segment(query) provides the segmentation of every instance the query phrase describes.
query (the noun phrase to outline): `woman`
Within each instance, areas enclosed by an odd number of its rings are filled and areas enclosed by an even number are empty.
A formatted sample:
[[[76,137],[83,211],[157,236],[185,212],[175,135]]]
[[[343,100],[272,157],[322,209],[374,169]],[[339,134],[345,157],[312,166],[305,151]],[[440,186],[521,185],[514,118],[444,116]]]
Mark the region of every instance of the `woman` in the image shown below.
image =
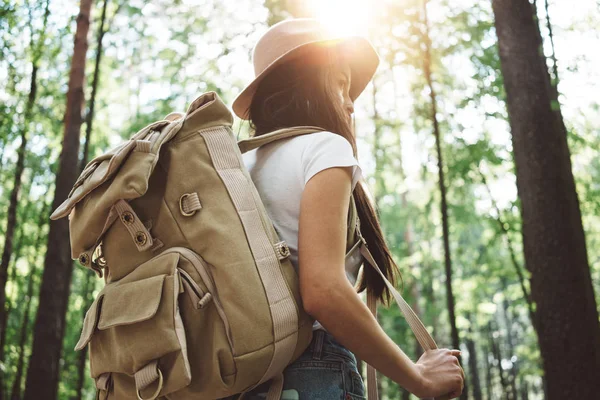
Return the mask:
[[[326,131],[280,140],[245,154],[244,160],[279,235],[290,247],[292,262],[299,274],[303,306],[316,320],[313,339],[308,349],[284,371],[284,399],[343,399],[364,398],[365,390],[356,366],[355,354],[418,397],[432,397],[450,394],[451,398],[461,395],[464,377],[457,361],[458,350],[439,349],[427,352],[414,364],[386,334],[352,287],[356,281],[358,265],[345,267],[347,216],[350,196],[354,193],[363,234],[374,257],[392,283],[398,271],[386,244],[374,210],[362,186],[360,167],[356,158],[356,142],[352,129],[353,103],[372,77],[379,62],[377,54],[366,39],[356,37],[336,39],[313,19],[292,19],[274,25],[258,42],[254,51],[255,80],[239,95],[233,105],[235,114],[250,121],[255,137],[282,128],[298,126],[318,126]],[[367,268],[358,283],[359,291],[369,287],[384,301],[390,296],[381,279]],[[253,390],[246,398],[264,398],[264,386]]]

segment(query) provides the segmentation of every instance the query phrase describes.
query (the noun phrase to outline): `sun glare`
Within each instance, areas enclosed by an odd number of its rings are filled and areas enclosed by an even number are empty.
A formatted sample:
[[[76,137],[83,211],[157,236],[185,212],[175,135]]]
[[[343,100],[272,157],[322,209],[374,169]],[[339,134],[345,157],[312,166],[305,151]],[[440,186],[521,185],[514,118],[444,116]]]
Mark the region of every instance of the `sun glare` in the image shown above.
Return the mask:
[[[310,0],[311,6],[317,19],[323,23],[333,32],[340,35],[368,35],[369,24],[371,17],[371,10],[369,6],[369,1],[365,0]]]

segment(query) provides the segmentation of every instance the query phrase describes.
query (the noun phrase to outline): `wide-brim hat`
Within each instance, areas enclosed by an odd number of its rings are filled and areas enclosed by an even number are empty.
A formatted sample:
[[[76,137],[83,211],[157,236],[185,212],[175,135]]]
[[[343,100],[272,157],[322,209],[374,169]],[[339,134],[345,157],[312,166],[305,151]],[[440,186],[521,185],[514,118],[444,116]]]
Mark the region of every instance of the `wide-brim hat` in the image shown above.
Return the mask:
[[[334,46],[340,48],[344,57],[351,69],[351,84],[349,90],[350,98],[354,101],[363,91],[373,76],[379,63],[379,56],[367,38],[359,36],[343,36],[335,35],[317,20],[308,18],[300,18],[286,20],[273,25],[259,40],[254,48],[253,59],[255,78],[237,97],[234,101],[232,107],[236,115],[243,119],[248,119],[248,111],[254,95],[261,81],[276,67],[286,62],[304,57],[309,61],[311,55],[318,53],[320,49]]]

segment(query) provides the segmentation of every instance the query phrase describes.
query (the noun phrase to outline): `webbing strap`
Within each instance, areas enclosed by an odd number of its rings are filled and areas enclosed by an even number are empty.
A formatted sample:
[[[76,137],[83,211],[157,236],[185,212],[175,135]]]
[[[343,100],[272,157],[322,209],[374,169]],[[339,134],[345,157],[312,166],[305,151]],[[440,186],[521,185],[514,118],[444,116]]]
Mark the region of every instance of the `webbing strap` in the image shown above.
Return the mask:
[[[273,378],[268,392],[266,400],[280,400],[282,394],[283,388],[284,379],[283,372],[281,372]]]
[[[286,138],[323,131],[324,129],[312,126],[300,126],[298,127],[286,128],[278,130],[272,132],[248,139],[239,141],[238,143],[241,153],[244,153],[274,141]]]
[[[382,278],[386,286],[392,295],[416,337],[423,350],[428,350],[437,349],[437,345],[423,324],[415,313],[402,296],[385,276],[374,259],[366,245],[366,243],[359,230],[357,230],[360,242],[360,251],[365,260]],[[369,364],[367,364],[367,388],[368,400],[378,400],[376,370]],[[372,314],[377,318],[377,300],[372,291],[367,290],[367,304]]]
[[[185,216],[192,216],[194,213],[202,208],[202,206],[197,193],[193,192],[194,193],[186,193],[180,197],[180,212]]]
[[[158,366],[157,360],[154,360],[143,367],[134,374],[135,381],[137,390],[139,391],[143,390],[149,386],[154,382],[159,379],[159,375]]]
[[[378,400],[377,372],[375,368],[369,364],[367,364],[367,396],[368,400]],[[377,299],[371,289],[367,289],[367,306],[373,315],[377,320]]]
[[[425,327],[416,314],[404,299],[402,296],[384,275],[375,261],[371,253],[363,242],[360,249],[361,253],[369,265],[380,275],[396,302],[416,337],[423,350],[428,350],[437,349],[437,345]]]
[[[111,374],[109,373],[104,373],[100,375],[95,379],[95,383],[96,389],[104,391],[108,391],[110,387],[111,378]]]
[[[253,194],[255,190],[251,181],[242,170],[243,162],[233,137],[228,130],[222,127],[216,127],[203,130],[199,133],[205,141],[215,168],[226,188],[239,215],[264,287],[272,316],[274,332],[274,352],[269,366],[257,385],[277,376],[285,368],[292,358],[297,343],[298,333],[298,315],[294,299],[288,287],[272,242],[262,221],[258,203]]]

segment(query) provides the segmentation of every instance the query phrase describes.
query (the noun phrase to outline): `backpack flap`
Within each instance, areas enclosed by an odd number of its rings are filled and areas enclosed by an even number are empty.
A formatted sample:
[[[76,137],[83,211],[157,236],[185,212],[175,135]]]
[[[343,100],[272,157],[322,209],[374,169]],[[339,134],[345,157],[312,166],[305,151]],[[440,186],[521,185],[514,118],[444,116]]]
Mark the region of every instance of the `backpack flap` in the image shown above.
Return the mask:
[[[147,192],[149,179],[157,163],[162,146],[176,136],[194,133],[200,129],[225,123],[232,124],[232,115],[214,91],[202,95],[192,102],[185,115],[171,113],[167,118],[149,125],[134,135],[131,139],[105,154],[94,159],[86,167],[77,180],[67,199],[53,212],[50,219],[57,219],[70,215],[70,235],[72,259],[79,258],[80,263],[99,272],[92,259],[93,254],[103,235],[118,217],[124,218],[127,227],[136,228],[131,233],[139,251],[149,248],[152,244],[152,239],[141,223],[134,217],[132,226],[129,222],[127,212],[136,215],[132,210],[125,210],[128,206],[125,201],[133,200],[142,196]],[[135,234],[141,231],[145,236],[138,241]]]
[[[69,222],[72,259],[79,258],[80,263],[99,272],[99,268],[93,265],[92,258],[94,251],[102,236],[115,220],[117,213],[112,210],[114,205],[120,200],[128,200],[137,198],[143,195],[148,189],[148,180],[158,160],[157,151],[152,149],[152,139],[162,132],[176,128],[177,122],[161,121],[146,127],[131,139],[109,152],[93,160],[88,164],[75,184],[68,197],[54,212],[50,218],[57,219],[70,215]]]

